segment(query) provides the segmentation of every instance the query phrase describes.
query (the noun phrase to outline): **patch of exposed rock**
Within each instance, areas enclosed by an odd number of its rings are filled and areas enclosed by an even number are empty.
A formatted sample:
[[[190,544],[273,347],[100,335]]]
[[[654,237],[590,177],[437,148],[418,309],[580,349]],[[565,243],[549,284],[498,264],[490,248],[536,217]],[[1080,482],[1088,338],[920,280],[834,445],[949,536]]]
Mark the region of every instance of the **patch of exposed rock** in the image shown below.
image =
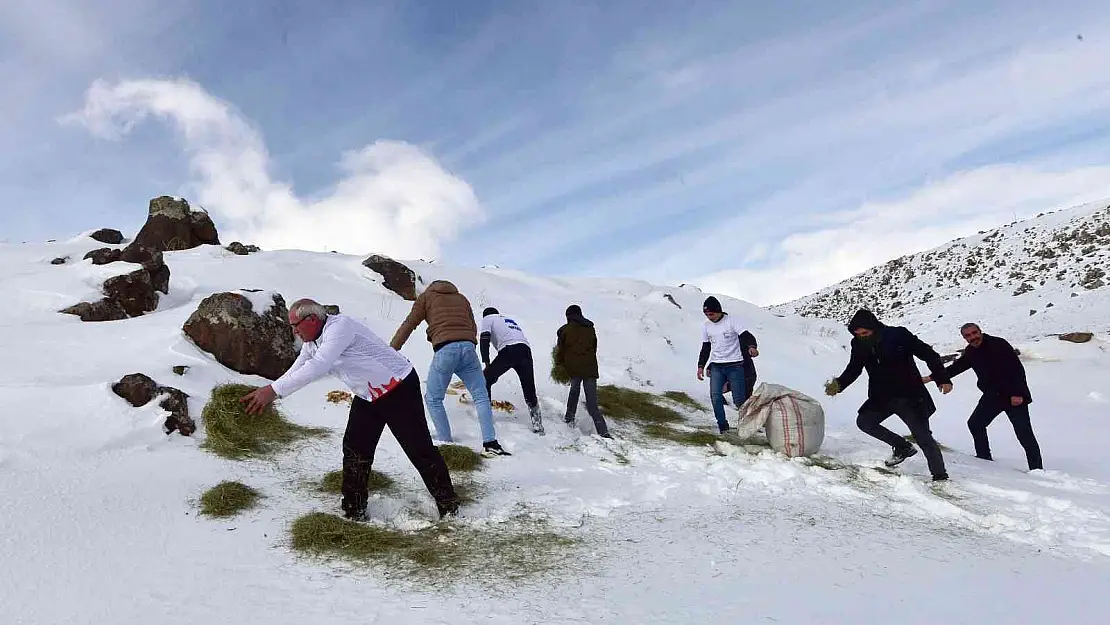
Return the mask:
[[[123,235],[119,230],[104,228],[91,233],[89,236],[93,239],[100,242],[112,245],[117,245],[123,243]]]
[[[265,311],[255,311],[251,299],[241,293],[221,292],[205,298],[183,326],[183,330],[197,347],[210,354],[224,366],[243,374],[258,375],[272,380],[281,376],[294,362],[296,354],[293,332],[288,323],[288,310],[281,294],[272,293],[272,305]]]
[[[188,395],[178,389],[159,385],[154,380],[142,373],[133,373],[125,376],[112,385],[113,392],[130,403],[134,408],[144,406],[156,397],[162,395],[167,395],[158,406],[170,413],[163,425],[164,431],[168,434],[176,430],[183,435],[187,436],[192,434],[196,428],[195,423],[189,414],[187,399]]]
[[[167,196],[160,196],[149,201],[148,218],[128,248],[135,246],[143,247],[158,251],[173,251],[190,249],[206,244],[219,245],[218,233],[213,222],[205,211],[193,211],[186,200]]]
[[[383,286],[408,301],[414,301],[417,296],[416,286],[418,277],[412,270],[402,263],[382,255],[372,255],[361,263],[366,267],[379,274],[384,278]]]

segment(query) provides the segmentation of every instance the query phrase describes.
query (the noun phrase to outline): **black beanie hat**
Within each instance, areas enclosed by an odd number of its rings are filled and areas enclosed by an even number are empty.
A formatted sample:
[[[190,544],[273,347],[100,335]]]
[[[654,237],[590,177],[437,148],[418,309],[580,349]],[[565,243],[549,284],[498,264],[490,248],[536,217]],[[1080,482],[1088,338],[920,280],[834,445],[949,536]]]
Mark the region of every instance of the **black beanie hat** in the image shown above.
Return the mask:
[[[719,301],[714,296],[710,296],[705,299],[703,306],[703,312],[708,312],[719,313],[723,312],[722,307]]]
[[[496,314],[499,314],[499,312],[496,308],[492,307],[487,307],[483,312],[483,317],[492,315]]]
[[[565,314],[567,318],[576,317],[581,317],[583,314],[580,306],[575,304],[576,305],[571,305],[566,309]]]

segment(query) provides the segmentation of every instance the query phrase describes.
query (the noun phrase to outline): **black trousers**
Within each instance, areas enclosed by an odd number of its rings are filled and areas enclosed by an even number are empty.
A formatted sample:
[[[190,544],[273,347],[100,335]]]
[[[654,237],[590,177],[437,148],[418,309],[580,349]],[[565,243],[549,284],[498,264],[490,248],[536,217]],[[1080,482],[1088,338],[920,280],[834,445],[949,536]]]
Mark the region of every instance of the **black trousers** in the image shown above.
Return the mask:
[[[438,449],[433,443],[426,421],[419,379],[415,369],[402,383],[372,403],[357,396],[353,398],[343,442],[342,508],[346,511],[361,511],[366,508],[368,497],[368,482],[376,448],[385,427],[389,427],[403,451],[419,473],[431,495],[442,506],[457,503],[457,498],[445,463]]]
[[[987,427],[1000,413],[1005,412],[1010,420],[1016,436],[1026,453],[1028,468],[1032,470],[1043,468],[1040,449],[1032,428],[1028,405],[1012,406],[1008,397],[1002,397],[983,395],[968,421],[968,427],[973,438],[977,458],[992,460],[987,432]]]
[[[908,427],[915,441],[922,451],[928,463],[929,469],[933,476],[947,475],[941,451],[930,430],[927,417],[923,413],[919,401],[909,398],[896,398],[891,400],[861,409],[857,418],[857,427],[865,433],[886,443],[897,450],[904,450],[911,445],[906,439],[881,425],[889,417],[896,414]]]
[[[511,369],[517,373],[523,391],[525,402],[530,408],[535,408],[538,404],[534,375],[534,368],[531,350],[528,345],[522,343],[507,346],[503,349],[497,351],[497,355],[484,372],[488,394],[492,397],[492,387],[500,377]]]
[[[593,421],[597,434],[603,435],[608,433],[608,427],[599,409],[597,397],[597,378],[583,378],[575,377],[571,379],[565,418],[566,423],[574,423],[580,394],[580,389],[584,386],[587,411]]]

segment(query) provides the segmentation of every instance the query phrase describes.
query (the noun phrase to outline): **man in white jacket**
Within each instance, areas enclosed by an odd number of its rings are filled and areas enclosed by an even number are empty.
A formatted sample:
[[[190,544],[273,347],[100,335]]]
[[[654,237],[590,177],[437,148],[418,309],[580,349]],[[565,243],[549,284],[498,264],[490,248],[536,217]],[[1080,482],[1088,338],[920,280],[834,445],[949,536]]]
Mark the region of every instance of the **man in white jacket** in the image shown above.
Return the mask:
[[[300,299],[289,308],[288,322],[303,343],[296,361],[279,379],[243,397],[249,415],[260,412],[278,397],[286,397],[314,381],[332,373],[347,385],[354,395],[343,441],[342,505],[346,518],[364,520],[368,497],[368,482],[375,451],[384,429],[387,425],[404,452],[420,474],[428,490],[436,501],[440,517],[458,512],[458,500],[445,463],[437,447],[433,444],[426,420],[418,375],[410,361],[358,321],[345,315],[329,315],[323,306],[311,299]]]

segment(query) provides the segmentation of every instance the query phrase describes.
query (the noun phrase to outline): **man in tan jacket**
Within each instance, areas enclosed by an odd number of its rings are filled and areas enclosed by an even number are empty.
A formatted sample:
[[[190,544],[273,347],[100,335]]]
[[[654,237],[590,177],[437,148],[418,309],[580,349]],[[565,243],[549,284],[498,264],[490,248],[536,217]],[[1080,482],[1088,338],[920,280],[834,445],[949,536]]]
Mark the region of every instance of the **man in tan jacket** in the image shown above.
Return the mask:
[[[391,339],[391,346],[399,351],[421,322],[427,322],[427,339],[433,346],[434,355],[427,378],[425,401],[433,421],[438,439],[447,442],[452,441],[449,421],[443,401],[449,384],[453,375],[458,375],[471,395],[477,410],[485,455],[510,455],[496,440],[491,404],[481,364],[477,354],[477,327],[470,303],[450,281],[436,279],[416,299],[409,314]]]

